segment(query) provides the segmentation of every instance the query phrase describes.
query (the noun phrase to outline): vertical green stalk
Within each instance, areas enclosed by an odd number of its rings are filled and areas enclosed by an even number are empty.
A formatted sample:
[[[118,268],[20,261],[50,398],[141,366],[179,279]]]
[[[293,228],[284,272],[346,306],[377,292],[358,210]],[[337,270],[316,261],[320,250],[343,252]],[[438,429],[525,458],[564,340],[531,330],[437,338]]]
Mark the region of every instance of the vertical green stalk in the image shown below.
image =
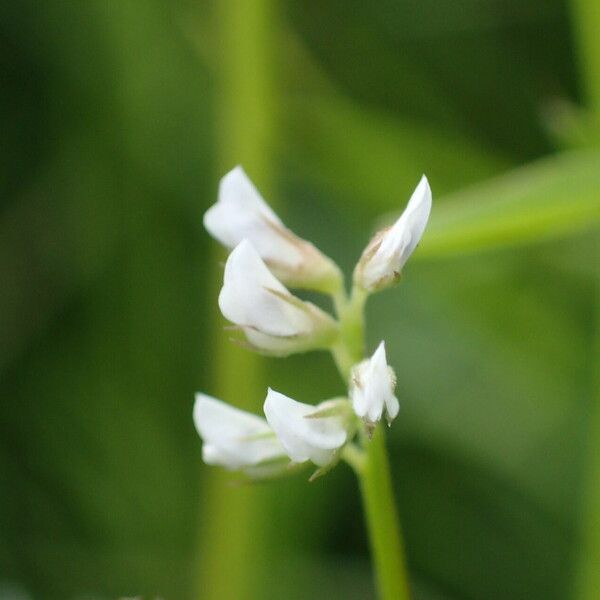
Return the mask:
[[[380,424],[376,429],[372,438],[366,445],[367,458],[359,476],[360,485],[368,529],[371,551],[376,573],[378,592],[382,600],[407,600],[410,596],[400,524],[397,513],[385,440],[385,430]]]
[[[594,395],[589,426],[587,463],[585,469],[583,508],[581,524],[581,545],[577,564],[575,596],[578,600],[596,600],[600,589],[600,373],[596,369]],[[587,109],[591,112],[596,123],[600,124],[600,2],[596,0],[572,0],[572,11],[580,64],[580,74],[583,84]],[[600,362],[600,282],[597,288],[595,335],[595,365]]]
[[[217,90],[216,102],[218,177],[223,175],[237,164],[241,164],[262,190],[271,190],[271,141],[275,130],[272,68],[273,0],[218,0],[216,4],[216,22],[219,63],[215,67]],[[230,474],[217,470],[203,471],[202,503],[200,518],[200,558],[197,597],[204,600],[258,597],[266,563],[266,553],[260,546],[266,543],[265,526],[265,511],[266,489],[261,486],[233,487]],[[213,380],[211,390],[216,396],[244,409],[256,412],[265,394],[261,358],[232,344],[216,307],[216,300],[222,281],[223,252],[219,249],[212,257],[214,267],[209,305],[213,310],[211,322],[216,323],[213,334],[212,348]]]
[[[364,459],[348,456],[348,461],[354,469],[359,481],[379,597],[383,600],[406,600],[410,598],[409,584],[400,524],[396,506],[383,426],[377,426],[371,439],[364,433],[360,436],[364,452]],[[340,322],[341,340],[337,347],[331,348],[334,358],[344,380],[349,381],[351,365],[362,361],[364,353],[364,306],[367,299],[367,294],[355,286],[350,301],[339,295],[333,299]]]
[[[600,37],[598,33],[600,29],[600,3],[596,0],[572,0],[572,14],[576,36],[575,37],[579,52],[580,75],[583,82],[587,108],[594,114],[596,119],[600,119]]]
[[[592,414],[589,422],[587,466],[585,470],[586,476],[584,492],[583,515],[581,531],[582,541],[580,549],[575,596],[578,600],[597,600],[600,588],[600,373],[596,369],[595,378],[595,396],[592,406]],[[595,336],[595,365],[600,363],[600,282],[597,286],[596,303]]]
[[[346,383],[349,379],[352,366],[363,359],[364,355],[364,309],[367,298],[367,294],[359,288],[355,287],[349,300],[342,285],[340,289],[332,296],[335,309],[340,325],[340,340],[332,349],[333,358],[340,373]]]

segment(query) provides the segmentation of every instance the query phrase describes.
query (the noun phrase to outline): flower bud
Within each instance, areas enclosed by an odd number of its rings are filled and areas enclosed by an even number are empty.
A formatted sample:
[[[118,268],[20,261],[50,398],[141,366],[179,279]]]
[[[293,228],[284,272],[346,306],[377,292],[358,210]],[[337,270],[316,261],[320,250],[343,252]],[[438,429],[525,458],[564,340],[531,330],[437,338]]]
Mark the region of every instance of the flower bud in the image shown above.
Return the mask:
[[[203,442],[203,459],[206,464],[221,466],[231,470],[242,470],[248,475],[256,478],[272,476],[286,470],[289,462],[282,446],[274,433],[265,420],[253,414],[240,410],[207,395],[198,392],[195,401],[193,415],[195,426]]]
[[[341,274],[334,262],[323,254],[312,244],[298,237],[286,227],[263,199],[242,168],[238,166],[224,176],[220,182],[218,200],[204,215],[204,225],[210,234],[228,248],[232,249],[244,239],[248,239],[271,270],[283,283],[292,287],[300,287],[329,293],[338,289],[342,280]]]
[[[396,417],[399,411],[399,404],[394,392],[396,381],[394,370],[387,365],[384,341],[382,341],[371,358],[363,361],[353,367],[351,376],[350,397],[355,412],[370,428],[379,422],[385,409],[388,425]]]
[[[430,214],[432,199],[431,191],[426,177],[424,175],[413,193],[405,210],[395,223],[390,227],[380,231],[375,235],[364,251],[354,271],[354,283],[370,292],[378,291],[390,286],[399,279],[402,269],[421,239]]]
[[[337,325],[331,317],[313,304],[301,300],[293,295],[273,276],[249,241],[243,240],[231,253],[225,266],[224,283],[219,296],[219,306],[225,317],[243,329],[249,343],[255,349],[271,355],[284,356],[291,353],[329,347],[337,335]]]
[[[332,463],[337,457],[339,451],[352,434],[352,415],[348,400],[336,400],[326,401],[316,406],[298,402],[276,391],[269,389],[264,405],[264,411],[269,424],[275,432],[290,459],[297,464],[309,460],[322,467]]]

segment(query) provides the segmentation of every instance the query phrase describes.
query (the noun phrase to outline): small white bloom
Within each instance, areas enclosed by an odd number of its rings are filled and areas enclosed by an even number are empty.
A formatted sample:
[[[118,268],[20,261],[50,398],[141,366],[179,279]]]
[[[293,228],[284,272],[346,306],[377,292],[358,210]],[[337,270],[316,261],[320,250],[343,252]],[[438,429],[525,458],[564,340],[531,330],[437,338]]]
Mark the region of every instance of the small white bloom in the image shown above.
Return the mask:
[[[389,424],[396,417],[399,411],[399,403],[394,394],[396,382],[394,371],[387,363],[384,342],[382,341],[371,358],[363,361],[353,367],[351,379],[350,396],[355,413],[369,425],[374,425],[381,419],[384,409]]]
[[[197,393],[193,411],[194,424],[203,442],[203,459],[206,464],[222,466],[231,470],[242,470],[252,477],[263,477],[281,472],[287,468],[288,460],[283,448],[273,431],[264,419],[253,414],[243,411],[202,393]]]
[[[238,166],[224,176],[220,182],[218,200],[204,215],[204,225],[210,234],[228,248],[232,249],[244,239],[249,239],[261,257],[280,280],[291,287],[302,287],[327,292],[335,291],[341,283],[341,275],[338,267],[312,244],[298,237],[286,227],[263,199],[242,168]]]
[[[354,281],[365,290],[376,291],[385,288],[397,281],[403,267],[421,239],[429,217],[432,201],[432,195],[427,179],[424,175],[412,195],[404,212],[392,226],[377,233],[364,251],[356,267],[354,274]]]
[[[348,414],[349,405],[347,400],[337,400],[327,401],[315,406],[298,402],[276,391],[269,389],[264,405],[264,411],[268,422],[277,435],[287,454],[293,462],[300,463],[309,460],[321,467],[329,464],[335,459],[339,450],[349,438],[351,426],[351,419]]]
[[[243,240],[231,253],[225,266],[224,284],[219,296],[219,306],[224,316],[243,329],[248,340],[253,347],[266,353],[281,356],[329,346],[337,334],[337,326],[332,318],[312,303],[305,302],[294,296],[273,276],[249,241]]]

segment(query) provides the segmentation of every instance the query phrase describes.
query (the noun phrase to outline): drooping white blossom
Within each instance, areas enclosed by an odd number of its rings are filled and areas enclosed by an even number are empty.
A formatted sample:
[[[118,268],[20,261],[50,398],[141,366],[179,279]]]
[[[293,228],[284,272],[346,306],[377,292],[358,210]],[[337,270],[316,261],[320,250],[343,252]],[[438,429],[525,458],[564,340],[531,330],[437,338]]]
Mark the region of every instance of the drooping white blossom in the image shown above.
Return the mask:
[[[412,195],[404,212],[391,227],[380,231],[375,235],[364,251],[356,267],[354,274],[354,280],[357,285],[370,292],[380,290],[396,282],[400,276],[403,267],[421,239],[429,217],[432,201],[431,190],[427,179],[424,175]]]
[[[241,470],[253,477],[265,477],[285,470],[289,461],[281,444],[265,419],[236,408],[208,395],[198,393],[195,398],[193,417],[196,429],[203,441],[202,455],[205,463],[211,465],[218,465],[231,470]]]
[[[279,280],[271,273],[249,241],[244,239],[231,253],[225,265],[224,282],[219,298],[219,306],[224,316],[243,330],[250,344],[256,349],[272,355],[284,356],[294,352],[303,352],[311,349],[328,347],[337,334],[337,327],[334,320],[323,311],[311,303],[303,301],[291,294]]]
[[[348,414],[349,406],[347,400],[338,400],[326,401],[316,406],[298,402],[276,391],[269,389],[264,405],[264,411],[269,424],[275,432],[290,459],[297,464],[309,460],[322,467],[332,462],[351,434],[351,419]]]
[[[373,425],[379,422],[385,409],[388,424],[396,417],[399,411],[399,403],[394,394],[396,382],[394,371],[387,363],[384,341],[382,341],[371,358],[365,360],[353,367],[351,376],[350,397],[355,413],[369,425]]]
[[[238,166],[224,176],[220,183],[217,203],[209,208],[204,217],[204,224],[209,233],[228,248],[233,249],[244,239],[248,239],[271,270],[282,282],[291,287],[302,287],[327,292],[335,291],[341,283],[341,275],[337,266],[311,243],[298,237],[286,227],[264,200],[244,171],[242,167]]]

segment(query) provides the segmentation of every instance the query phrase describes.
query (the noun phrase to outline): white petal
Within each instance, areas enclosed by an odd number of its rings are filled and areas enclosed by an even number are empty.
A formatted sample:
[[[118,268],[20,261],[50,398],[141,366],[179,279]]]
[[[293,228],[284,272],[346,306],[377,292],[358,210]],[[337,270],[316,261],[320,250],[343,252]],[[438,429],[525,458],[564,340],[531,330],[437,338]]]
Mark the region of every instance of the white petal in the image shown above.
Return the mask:
[[[220,465],[232,469],[237,469],[255,465],[284,456],[283,449],[265,420],[260,417],[233,407],[219,400],[204,394],[198,393],[195,400],[193,415],[195,426],[203,441],[203,459],[208,464]]]
[[[318,407],[298,402],[276,391],[269,389],[264,406],[264,410],[268,423],[274,430],[290,458],[295,462],[302,462],[309,460],[320,466],[328,464],[334,457],[337,450],[346,443],[348,433],[343,418],[336,416],[321,418],[305,418],[319,408]]]
[[[421,239],[430,215],[432,200],[431,190],[427,179],[424,175],[413,193],[405,210],[391,228],[378,234],[375,239],[376,248],[375,252],[370,252],[373,242],[369,245],[357,267],[358,282],[366,289],[373,289],[387,285],[395,280]]]
[[[248,210],[259,213],[271,221],[282,226],[281,220],[269,206],[263,198],[247,175],[242,167],[238,165],[223,177],[220,181],[218,202],[226,206],[231,210],[237,210],[244,213]]]
[[[401,247],[399,268],[402,267],[419,242],[425,229],[430,213],[432,201],[431,190],[427,179],[424,175],[413,193],[405,210],[383,239],[378,252],[385,256],[394,256]]]
[[[223,450],[219,449],[219,447],[206,442],[204,442],[202,446],[202,458],[205,463],[209,465],[227,466],[231,468],[237,468],[241,467],[240,461],[230,454]]]
[[[227,247],[233,248],[244,239],[250,240],[263,259],[284,263],[295,270],[302,263],[302,255],[298,247],[285,237],[277,232],[285,227],[282,222],[267,204],[240,165],[223,177],[220,183],[218,201],[205,213],[204,224],[209,233]]]
[[[361,418],[370,423],[377,423],[381,418],[385,408],[388,420],[395,418],[399,410],[399,403],[393,393],[395,385],[395,378],[393,372],[387,363],[384,342],[381,342],[373,356],[357,365],[353,368],[350,394],[355,413]]]
[[[386,397],[385,404],[385,408],[388,421],[390,422],[398,416],[400,406],[397,397],[391,394]]]
[[[246,337],[252,348],[272,356],[284,357],[294,353],[304,352],[313,348],[309,338],[302,336],[280,337],[266,334],[247,327],[244,331]]]
[[[242,168],[238,166],[223,177],[220,183],[218,201],[204,214],[204,224],[209,233],[228,248],[232,249],[245,239],[250,241],[260,256],[283,282],[293,287],[303,287],[329,293],[338,289],[341,283],[341,274],[337,266],[311,243],[298,237],[286,227],[263,199]]]
[[[253,328],[265,334],[276,336],[292,336],[310,333],[313,325],[310,315],[304,310],[272,293],[272,290],[293,299],[290,293],[270,272],[249,241],[243,240],[230,254],[225,267],[224,284],[219,297],[219,306],[224,316],[229,320],[243,327]]]

